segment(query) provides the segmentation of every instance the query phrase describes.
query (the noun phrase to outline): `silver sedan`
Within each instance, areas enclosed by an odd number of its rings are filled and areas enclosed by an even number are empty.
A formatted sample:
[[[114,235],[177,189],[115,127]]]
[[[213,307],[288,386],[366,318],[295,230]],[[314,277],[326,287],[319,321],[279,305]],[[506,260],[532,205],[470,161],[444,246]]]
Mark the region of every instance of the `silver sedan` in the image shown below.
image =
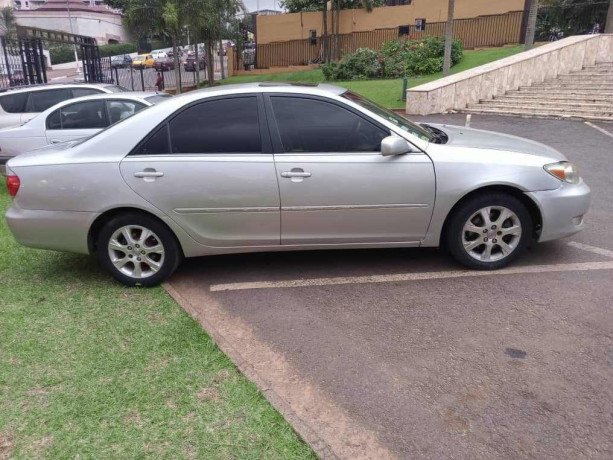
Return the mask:
[[[9,160],[6,183],[14,200],[5,218],[18,242],[33,247],[93,254],[116,279],[128,285],[155,286],[171,274],[184,257],[247,252],[317,249],[445,246],[458,262],[473,269],[497,269],[510,263],[533,241],[548,241],[581,231],[590,201],[590,190],[563,155],[548,146],[517,137],[455,126],[415,124],[343,88],[325,85],[313,86],[263,83],[220,87],[192,92],[144,110],[82,142],[55,145]]]

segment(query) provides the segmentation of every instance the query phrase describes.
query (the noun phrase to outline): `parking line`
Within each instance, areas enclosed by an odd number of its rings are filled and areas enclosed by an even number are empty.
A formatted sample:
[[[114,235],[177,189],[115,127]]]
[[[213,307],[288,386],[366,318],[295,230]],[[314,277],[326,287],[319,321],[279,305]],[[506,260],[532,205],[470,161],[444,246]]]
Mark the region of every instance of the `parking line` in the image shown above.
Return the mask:
[[[606,249],[593,246],[582,243],[572,241],[567,243],[567,245],[575,248],[596,254],[608,257],[613,258],[613,251]]]
[[[613,133],[610,132],[588,121],[585,121],[584,123],[589,126],[593,128],[610,137],[613,137]]]
[[[539,273],[602,270],[608,270],[613,269],[613,261],[608,262],[596,262],[561,264],[539,265],[516,267],[512,267],[494,271],[458,270],[435,272],[423,272],[381,275],[323,278],[286,280],[278,281],[264,281],[214,284],[210,286],[210,292],[279,288],[292,288],[335,285],[381,283],[457,278],[461,278]]]

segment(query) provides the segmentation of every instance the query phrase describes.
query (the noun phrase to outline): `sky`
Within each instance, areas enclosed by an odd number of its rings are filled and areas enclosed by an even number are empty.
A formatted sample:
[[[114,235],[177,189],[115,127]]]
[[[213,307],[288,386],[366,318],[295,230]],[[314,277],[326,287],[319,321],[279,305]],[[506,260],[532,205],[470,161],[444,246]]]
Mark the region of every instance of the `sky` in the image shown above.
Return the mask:
[[[273,9],[278,10],[282,9],[278,5],[278,0],[259,0],[259,7],[261,10],[266,9]],[[258,0],[244,0],[245,5],[249,11],[256,11],[258,2]]]

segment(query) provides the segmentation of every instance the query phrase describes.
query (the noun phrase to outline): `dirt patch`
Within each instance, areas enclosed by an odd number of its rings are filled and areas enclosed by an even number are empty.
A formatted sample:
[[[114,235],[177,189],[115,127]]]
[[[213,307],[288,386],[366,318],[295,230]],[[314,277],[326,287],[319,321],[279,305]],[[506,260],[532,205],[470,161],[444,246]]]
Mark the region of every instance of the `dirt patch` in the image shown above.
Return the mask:
[[[196,394],[197,398],[200,402],[217,401],[221,399],[220,393],[218,389],[214,387],[206,387],[208,388],[203,388]]]
[[[135,426],[142,429],[143,423],[140,413],[138,411],[134,410],[127,414],[124,418],[124,422],[127,424]]]
[[[14,441],[12,436],[4,433],[0,433],[0,460],[5,460],[11,457],[14,447]]]

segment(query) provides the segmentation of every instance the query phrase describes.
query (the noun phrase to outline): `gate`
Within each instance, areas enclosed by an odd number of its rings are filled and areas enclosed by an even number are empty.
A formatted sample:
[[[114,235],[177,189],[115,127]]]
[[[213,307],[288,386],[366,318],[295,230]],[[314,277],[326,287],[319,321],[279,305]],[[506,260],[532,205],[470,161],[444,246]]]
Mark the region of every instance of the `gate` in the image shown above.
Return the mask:
[[[47,76],[46,71],[47,63],[43,51],[43,42],[62,43],[77,46],[80,51],[85,81],[91,83],[111,83],[112,77],[108,77],[103,71],[98,47],[95,38],[63,32],[23,26],[16,26],[16,38],[0,37],[0,45],[2,49],[0,56],[0,89],[7,89],[13,87],[42,84],[47,83]]]

